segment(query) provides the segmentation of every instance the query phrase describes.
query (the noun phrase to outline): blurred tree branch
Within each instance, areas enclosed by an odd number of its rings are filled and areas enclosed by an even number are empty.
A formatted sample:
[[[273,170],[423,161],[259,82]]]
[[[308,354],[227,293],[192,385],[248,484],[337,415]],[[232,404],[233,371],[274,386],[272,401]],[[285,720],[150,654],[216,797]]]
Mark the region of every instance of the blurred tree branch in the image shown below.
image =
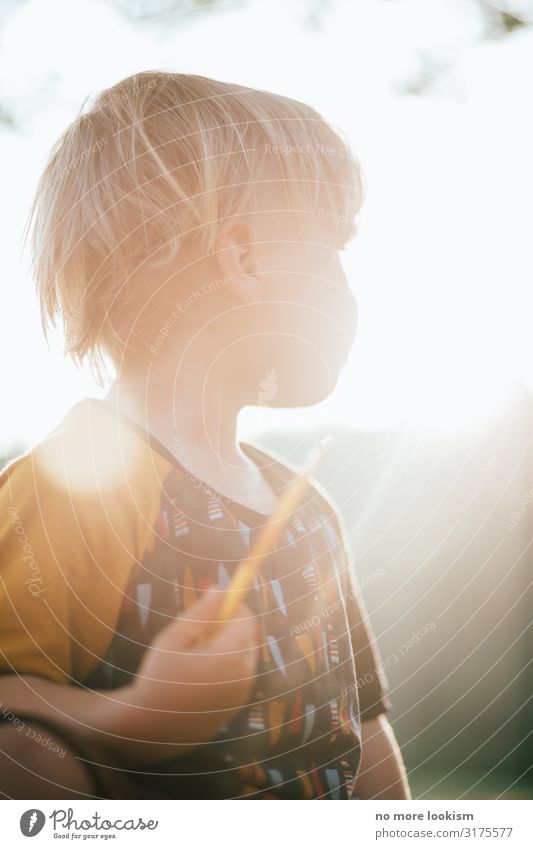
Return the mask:
[[[252,0],[96,0],[102,4],[114,7],[126,21],[133,25],[177,27],[191,17],[217,11],[244,9]],[[493,40],[506,37],[519,29],[532,24],[525,16],[531,7],[526,0],[464,0],[465,4],[476,2],[482,10],[485,23],[483,38]],[[422,96],[448,67],[451,63],[428,51],[421,51],[418,56],[420,68],[409,81],[396,87],[398,93]],[[342,5],[349,7],[351,0],[292,0],[295,13],[303,23],[315,27],[322,27],[328,15],[333,9]],[[11,130],[17,128],[17,120],[6,96],[0,92],[0,127]],[[25,4],[32,0],[0,0],[0,28]],[[388,0],[389,3],[405,3],[405,0]],[[275,5],[272,9],[275,15]]]
[[[111,5],[115,6],[124,17],[134,22],[153,23],[161,22],[162,18],[169,19],[165,22],[172,24],[172,18],[175,17],[175,23],[179,24],[183,14],[199,14],[223,8],[233,8],[245,5],[249,0],[236,0],[230,3],[226,0],[104,0]]]

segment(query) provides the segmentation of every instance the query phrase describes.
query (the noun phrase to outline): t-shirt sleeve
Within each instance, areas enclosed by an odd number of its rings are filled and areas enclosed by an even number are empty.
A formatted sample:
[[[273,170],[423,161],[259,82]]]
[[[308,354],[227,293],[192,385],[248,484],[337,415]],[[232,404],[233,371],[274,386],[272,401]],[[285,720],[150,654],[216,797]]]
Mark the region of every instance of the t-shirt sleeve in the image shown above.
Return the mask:
[[[126,487],[121,476],[106,486],[105,466],[110,466],[104,451],[97,461],[74,450],[60,432],[17,460],[0,475],[0,674],[37,675],[61,684],[82,683],[102,658],[112,639],[131,568],[152,538],[159,497],[158,487],[147,486],[148,470],[143,454],[130,467]]]
[[[71,671],[71,644],[68,597],[68,584],[62,571],[62,559],[56,541],[61,539],[61,513],[51,509],[47,498],[43,505],[36,496],[36,485],[33,479],[30,457],[23,457],[2,474],[0,490],[0,674],[38,675],[59,683],[68,683]]]

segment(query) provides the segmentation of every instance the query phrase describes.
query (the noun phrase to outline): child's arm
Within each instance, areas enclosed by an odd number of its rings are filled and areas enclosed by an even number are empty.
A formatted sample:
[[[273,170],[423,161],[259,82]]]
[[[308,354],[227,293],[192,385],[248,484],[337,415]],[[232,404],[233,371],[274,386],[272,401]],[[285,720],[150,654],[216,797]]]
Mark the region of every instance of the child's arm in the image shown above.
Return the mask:
[[[153,762],[177,755],[211,738],[244,704],[254,681],[257,655],[255,618],[243,605],[234,620],[226,624],[206,644],[201,644],[201,638],[217,617],[223,593],[209,590],[181,618],[174,621],[160,633],[146,652],[136,677],[131,684],[115,690],[97,691],[61,685],[36,676],[4,675],[0,677],[0,704],[3,712],[30,713],[37,720],[50,718],[84,737],[85,741],[95,740],[126,766]]]
[[[362,759],[356,785],[356,795],[363,799],[411,799],[404,763],[392,728],[385,715],[381,714],[376,717],[361,723],[362,733]]]

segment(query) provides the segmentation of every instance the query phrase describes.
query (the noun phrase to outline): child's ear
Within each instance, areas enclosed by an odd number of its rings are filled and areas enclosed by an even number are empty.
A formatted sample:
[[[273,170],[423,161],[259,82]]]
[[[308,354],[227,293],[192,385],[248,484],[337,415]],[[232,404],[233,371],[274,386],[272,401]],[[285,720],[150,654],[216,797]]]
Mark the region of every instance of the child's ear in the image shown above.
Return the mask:
[[[256,303],[262,300],[262,286],[255,274],[257,270],[257,253],[253,234],[249,225],[241,220],[234,219],[224,224],[215,242],[215,256],[221,275],[230,285],[230,289],[239,299],[246,303]]]

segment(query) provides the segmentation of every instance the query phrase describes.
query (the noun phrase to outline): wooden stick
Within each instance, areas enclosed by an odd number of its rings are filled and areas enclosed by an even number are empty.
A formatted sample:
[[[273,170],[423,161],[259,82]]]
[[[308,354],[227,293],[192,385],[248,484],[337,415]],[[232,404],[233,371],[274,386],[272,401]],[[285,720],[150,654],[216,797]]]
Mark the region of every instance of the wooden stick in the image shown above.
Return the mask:
[[[246,559],[241,562],[237,568],[226,592],[225,597],[220,609],[217,621],[214,626],[214,631],[223,623],[233,618],[240,604],[246,597],[258,572],[267,556],[274,550],[280,534],[303,498],[304,494],[311,483],[309,477],[333,441],[333,437],[326,437],[320,441],[319,447],[312,450],[309,454],[304,465],[304,471],[295,477],[287,487],[280,497],[277,508],[272,517],[262,529],[251,549]]]

